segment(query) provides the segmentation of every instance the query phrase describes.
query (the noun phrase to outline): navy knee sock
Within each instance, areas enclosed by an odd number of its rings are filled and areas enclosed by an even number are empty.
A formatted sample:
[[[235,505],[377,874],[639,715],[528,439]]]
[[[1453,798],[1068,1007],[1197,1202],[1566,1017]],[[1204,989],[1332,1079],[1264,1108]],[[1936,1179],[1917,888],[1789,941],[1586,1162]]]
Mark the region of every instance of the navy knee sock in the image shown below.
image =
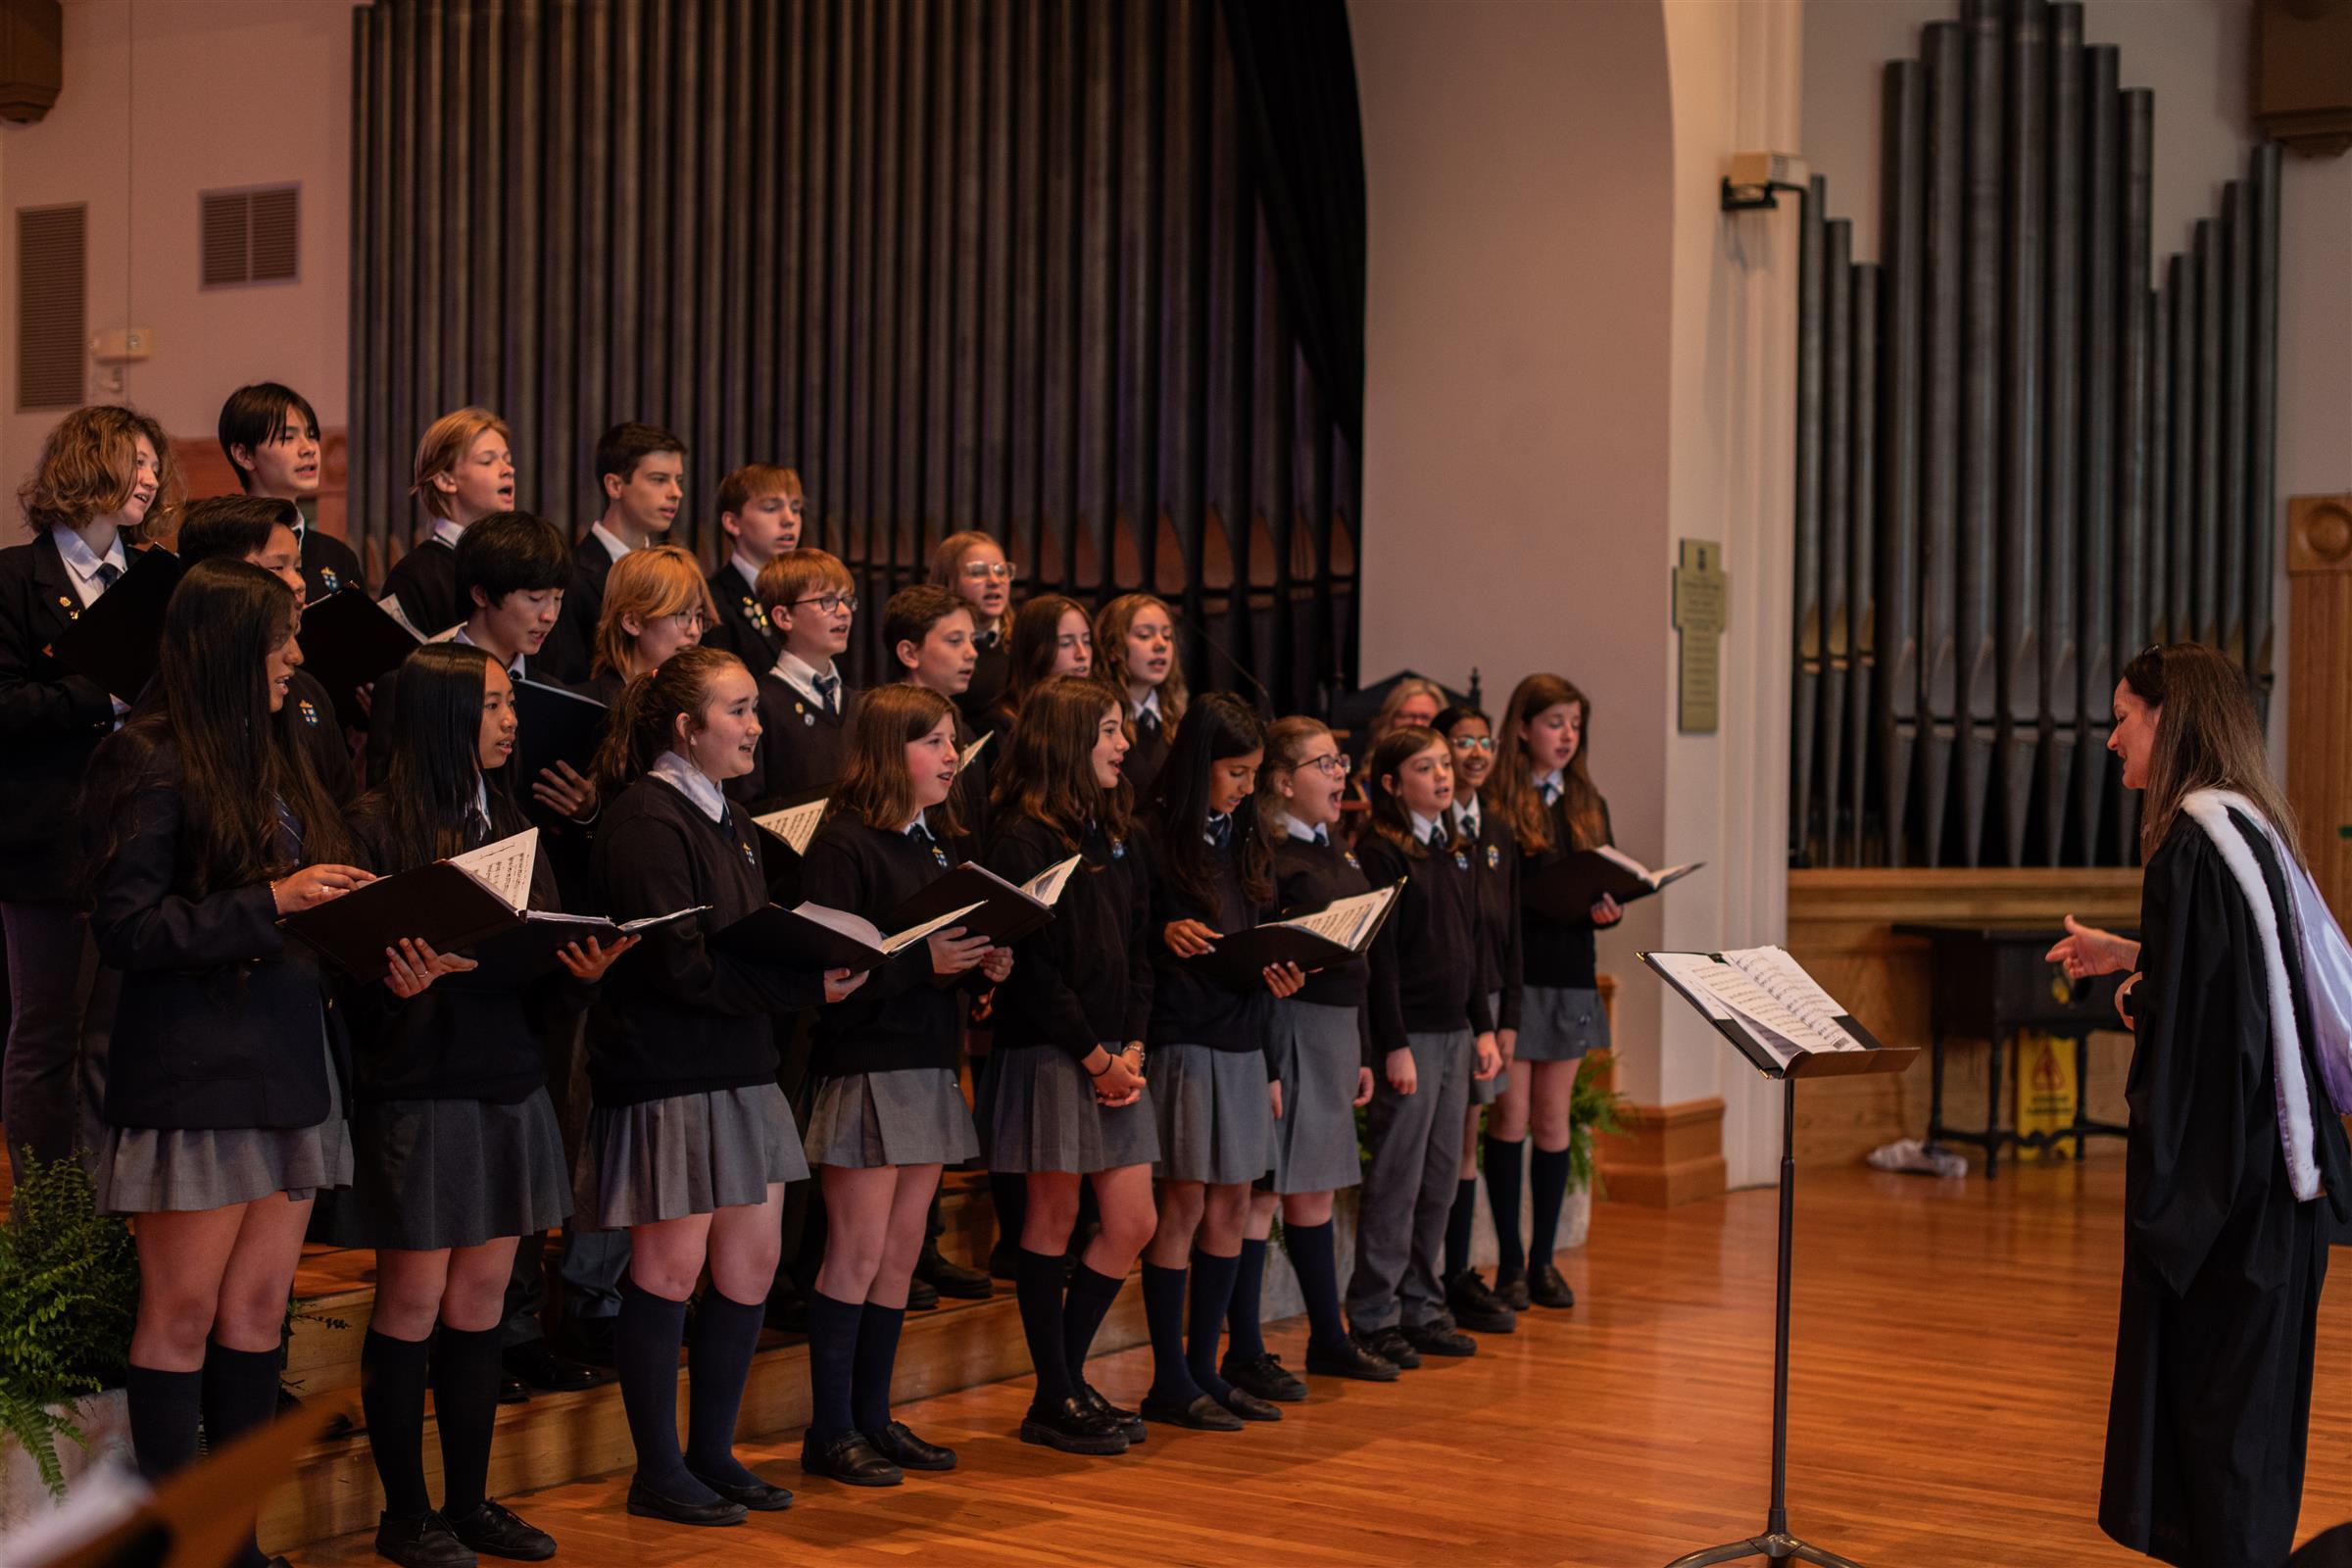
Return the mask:
[[[1074,1393],[1065,1348],[1064,1265],[1061,1256],[1039,1253],[1023,1247],[1016,1254],[1016,1296],[1024,1335],[1038,1381],[1036,1400],[1040,1406],[1051,1407]]]
[[[151,1482],[160,1481],[192,1463],[197,1458],[203,1374],[199,1371],[172,1372],[130,1364],[126,1377],[127,1407],[135,1457],[140,1473]]]
[[[1227,1321],[1230,1338],[1230,1354],[1237,1359],[1252,1359],[1265,1353],[1261,1320],[1262,1292],[1268,1248],[1266,1239],[1243,1240]]]
[[[870,1436],[883,1432],[890,1424],[891,1386],[906,1308],[888,1308],[869,1301],[863,1305],[853,1363],[852,1411],[857,1429]]]
[[[1161,1267],[1147,1261],[1141,1270],[1146,1310],[1153,1355],[1154,1375],[1152,1399],[1186,1406],[1203,1393],[1192,1376],[1185,1352],[1185,1322],[1188,1271]]]
[[[444,1515],[456,1516],[469,1511],[485,1500],[487,1473],[501,1377],[501,1328],[464,1332],[443,1325],[431,1344],[431,1383],[444,1468]]]
[[[1347,1344],[1347,1331],[1339,1294],[1333,1222],[1328,1220],[1316,1226],[1285,1225],[1285,1249],[1298,1280],[1310,1326],[1310,1341],[1332,1350]]]
[[[740,1406],[765,1315],[765,1300],[743,1304],[723,1296],[714,1285],[706,1293],[697,1311],[695,1337],[689,1352],[689,1405],[687,1460],[690,1469],[700,1477],[739,1486],[758,1485],[760,1479],[734,1457],[732,1448]]]
[[[280,1347],[262,1351],[240,1351],[208,1342],[200,1397],[208,1451],[218,1453],[241,1435],[265,1425],[274,1416],[279,1386]],[[249,1528],[239,1554],[230,1560],[241,1568],[260,1568],[266,1562]]]
[[[1021,1247],[1027,1203],[1026,1176],[1019,1172],[990,1172],[989,1182],[998,1234],[993,1251],[1000,1254],[1012,1252]]]
[[[1222,1257],[1197,1250],[1193,1252],[1187,1360],[1194,1381],[1202,1391],[1222,1402],[1232,1394],[1232,1386],[1217,1373],[1220,1335],[1231,1303],[1241,1259],[1238,1255]]]
[[[1458,1181],[1456,1197],[1449,1214],[1445,1243],[1444,1276],[1449,1282],[1469,1267],[1475,1215],[1477,1181],[1474,1175]]]
[[[864,1304],[841,1300],[814,1290],[808,1295],[808,1348],[812,1401],[809,1436],[819,1446],[856,1431],[852,1402],[853,1367]]]
[[[626,1418],[635,1451],[637,1478],[662,1496],[684,1503],[710,1503],[720,1499],[686,1470],[677,1436],[678,1356],[683,1341],[687,1303],[648,1293],[631,1277],[624,1277],[620,1287],[621,1306],[615,1328],[615,1359]]]
[[[1539,1265],[1552,1263],[1556,1243],[1556,1230],[1568,1181],[1570,1154],[1568,1150],[1550,1151],[1539,1149],[1532,1153],[1530,1164],[1530,1183],[1532,1199],[1532,1238],[1529,1249],[1530,1260]]]
[[[1525,1274],[1527,1258],[1519,1229],[1522,1158],[1525,1139],[1504,1141],[1490,1135],[1486,1142],[1484,1164],[1498,1250],[1498,1278]]]
[[[1071,1277],[1062,1310],[1063,1355],[1068,1379],[1074,1392],[1086,1384],[1085,1370],[1093,1344],[1104,1319],[1123,1288],[1124,1279],[1108,1276],[1081,1263]]]
[[[370,1327],[365,1334],[361,1362],[363,1414],[366,1418],[370,1455],[384,1493],[384,1512],[395,1519],[413,1520],[430,1510],[422,1458],[422,1430],[430,1341],[408,1342],[387,1336]],[[441,1425],[446,1435],[448,1412],[441,1411]]]

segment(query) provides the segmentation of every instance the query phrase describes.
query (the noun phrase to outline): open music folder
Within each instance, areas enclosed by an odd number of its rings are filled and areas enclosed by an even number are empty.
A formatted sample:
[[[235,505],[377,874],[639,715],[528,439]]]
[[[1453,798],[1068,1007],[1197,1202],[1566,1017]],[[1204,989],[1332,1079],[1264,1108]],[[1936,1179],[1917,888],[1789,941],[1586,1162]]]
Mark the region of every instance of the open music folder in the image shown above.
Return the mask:
[[[1005,947],[1051,923],[1059,896],[1082,861],[1082,856],[1071,855],[1017,887],[976,862],[967,862],[935,879],[892,911],[887,922],[894,926],[917,925],[948,909],[965,910],[956,922],[968,937],[987,936],[995,946]]]
[[[1309,972],[1365,955],[1394,907],[1404,884],[1400,882],[1337,901],[1327,906],[1217,938],[1214,952],[1185,959],[1187,965],[1207,974],[1232,989],[1247,991],[1263,985],[1262,969],[1270,964],[1293,963]]]
[[[1601,846],[1593,850],[1573,852],[1545,864],[1523,867],[1525,905],[1551,920],[1583,920],[1604,893],[1622,906],[1649,896],[1703,867],[1704,861],[1690,862],[1653,871],[1613,846]]]
[[[1771,1077],[1886,1071],[1916,1054],[1915,1047],[1890,1050],[1882,1044],[1783,949],[1770,946],[1717,953],[1648,952],[1639,957],[1706,1017],[1758,1070]]]
[[[876,968],[978,906],[958,907],[889,936],[858,914],[806,902],[790,909],[771,903],[714,933],[712,947],[757,961],[793,964],[825,970],[844,968],[860,973]]]

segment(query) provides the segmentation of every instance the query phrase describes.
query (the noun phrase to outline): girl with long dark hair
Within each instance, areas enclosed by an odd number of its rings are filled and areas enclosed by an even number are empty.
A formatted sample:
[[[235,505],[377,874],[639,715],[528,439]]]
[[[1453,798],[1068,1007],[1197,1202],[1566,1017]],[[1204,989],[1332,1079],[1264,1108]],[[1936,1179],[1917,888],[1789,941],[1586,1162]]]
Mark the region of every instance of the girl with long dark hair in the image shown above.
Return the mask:
[[[1000,697],[981,717],[982,727],[1002,733],[1012,728],[1029,695],[1048,681],[1064,676],[1086,677],[1094,672],[1093,636],[1090,618],[1079,602],[1062,595],[1049,593],[1027,601],[1011,617],[1006,686]]]

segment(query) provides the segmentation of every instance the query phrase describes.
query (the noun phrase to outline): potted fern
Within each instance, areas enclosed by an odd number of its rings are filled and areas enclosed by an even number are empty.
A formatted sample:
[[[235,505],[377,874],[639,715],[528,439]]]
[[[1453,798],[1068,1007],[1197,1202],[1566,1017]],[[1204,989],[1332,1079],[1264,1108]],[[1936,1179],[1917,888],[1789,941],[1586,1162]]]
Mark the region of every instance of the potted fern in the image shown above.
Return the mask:
[[[1589,1237],[1592,1203],[1601,1184],[1595,1158],[1595,1136],[1621,1134],[1628,1100],[1610,1086],[1612,1067],[1606,1053],[1588,1054],[1580,1065],[1571,1098],[1568,1188],[1561,1218],[1560,1245],[1571,1249],[1583,1246]]]
[[[64,1495],[69,1479],[112,1452],[128,1452],[127,1413],[122,1388],[140,1289],[130,1231],[120,1218],[99,1214],[89,1176],[74,1157],[40,1163],[27,1154],[11,1212],[0,1228],[0,1533],[10,1529]],[[75,1446],[61,1451],[61,1436]]]

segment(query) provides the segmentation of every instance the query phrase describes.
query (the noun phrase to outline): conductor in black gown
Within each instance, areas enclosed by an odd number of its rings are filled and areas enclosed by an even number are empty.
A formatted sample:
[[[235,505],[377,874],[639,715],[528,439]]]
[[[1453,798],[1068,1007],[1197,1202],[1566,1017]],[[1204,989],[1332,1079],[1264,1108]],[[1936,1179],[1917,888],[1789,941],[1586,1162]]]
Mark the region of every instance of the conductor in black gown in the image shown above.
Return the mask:
[[[2309,933],[2296,915],[2300,859],[2289,812],[2267,773],[2263,738],[2241,674],[2212,648],[2179,644],[2146,650],[2129,664],[2115,693],[2114,750],[2127,787],[2142,791],[2143,900],[2138,944],[2074,923],[2049,955],[2075,976],[2131,971],[2116,1000],[2136,1040],[2129,1077],[2124,1280],[2098,1522],[2118,1543],[2182,1568],[2278,1568],[2293,1545],[2304,1471],[2317,1314],[2331,1242],[2352,1196],[2352,1160],[2328,1092],[2306,981]]]

